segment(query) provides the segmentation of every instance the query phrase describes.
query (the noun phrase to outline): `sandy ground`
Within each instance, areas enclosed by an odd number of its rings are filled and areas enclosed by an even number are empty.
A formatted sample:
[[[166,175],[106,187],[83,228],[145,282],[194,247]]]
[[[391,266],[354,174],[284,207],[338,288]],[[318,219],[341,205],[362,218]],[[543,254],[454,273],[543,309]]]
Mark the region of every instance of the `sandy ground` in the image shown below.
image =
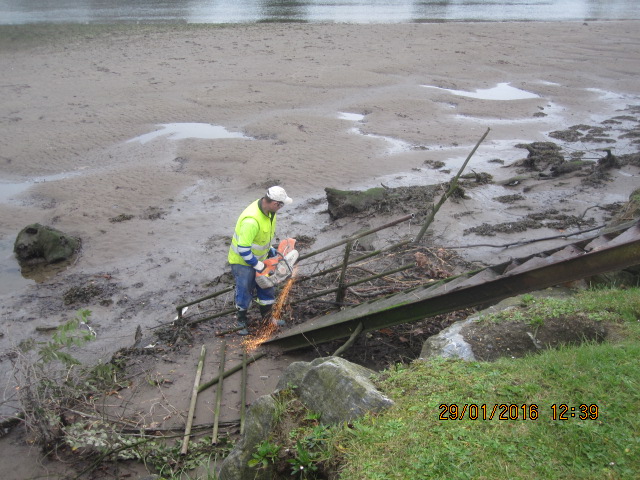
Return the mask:
[[[468,168],[492,173],[499,181],[515,174],[489,161],[498,158],[509,164],[527,155],[516,143],[549,140],[548,132],[579,124],[595,125],[606,119],[630,113],[624,109],[640,102],[640,29],[637,21],[588,23],[501,23],[374,25],[265,25],[150,27],[86,30],[25,38],[25,30],[6,28],[0,46],[0,253],[0,348],[5,399],[11,397],[11,364],[4,353],[25,338],[48,339],[36,326],[59,324],[72,317],[78,305],[66,307],[54,299],[80,278],[116,283],[111,304],[89,304],[97,337],[86,357],[107,360],[118,348],[131,345],[138,324],[148,336],[152,327],[173,320],[175,305],[206,293],[208,282],[224,273],[228,240],[238,213],[272,184],[282,184],[295,202],[279,214],[279,237],[305,235],[315,238],[314,249],[359,229],[390,221],[386,218],[332,222],[325,211],[324,188],[357,189],[379,185],[394,186],[438,183],[449,179],[488,127],[492,128]],[[623,203],[638,184],[637,170],[622,169],[608,188],[577,193],[574,182],[556,183],[552,190],[529,186],[527,204],[518,211],[493,201],[495,196],[518,192],[496,185],[473,191],[464,205],[447,205],[432,229],[433,240],[444,245],[487,243],[486,239],[463,237],[463,230],[487,222],[507,221],[532,209],[559,204],[578,215],[594,204]],[[70,267],[48,278],[24,279],[10,250],[18,230],[35,221],[83,238],[82,253]],[[157,370],[166,378],[178,371],[185,384],[172,395],[184,399],[188,395],[199,347]],[[289,357],[257,369],[253,395],[269,392]],[[490,264],[527,252],[477,248],[461,251],[472,261]],[[635,153],[638,147],[629,138],[615,143],[616,154]],[[587,150],[595,160],[605,145],[572,144],[568,149]],[[506,82],[497,99],[473,98],[487,91]],[[393,230],[389,235],[415,234],[420,227],[412,224]],[[138,406],[145,423],[154,421],[145,400]],[[188,407],[185,401],[166,416],[178,418]],[[445,161],[446,169],[430,169],[424,161]],[[510,240],[551,233],[540,231],[514,235]],[[2,402],[3,416],[11,412],[10,402]],[[121,214],[133,216],[129,221],[113,222]],[[453,217],[463,209],[471,215]],[[592,212],[600,222],[605,213]]]

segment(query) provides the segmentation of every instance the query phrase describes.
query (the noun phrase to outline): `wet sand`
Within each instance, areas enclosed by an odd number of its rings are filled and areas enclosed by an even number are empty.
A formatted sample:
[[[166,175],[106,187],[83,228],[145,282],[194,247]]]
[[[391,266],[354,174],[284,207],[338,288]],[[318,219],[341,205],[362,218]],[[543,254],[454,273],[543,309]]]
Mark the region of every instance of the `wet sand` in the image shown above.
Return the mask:
[[[468,169],[491,172],[497,181],[515,174],[490,160],[500,159],[507,165],[527,156],[516,144],[550,140],[547,133],[578,124],[594,125],[621,114],[640,100],[640,34],[639,21],[581,23],[475,23],[384,25],[301,25],[171,26],[85,27],[47,36],[47,27],[1,28],[0,141],[1,353],[28,337],[47,338],[34,330],[39,324],[57,325],[71,318],[78,306],[47,302],[75,283],[110,278],[119,285],[110,304],[88,304],[98,335],[87,356],[107,360],[118,348],[131,345],[138,324],[144,331],[173,319],[175,305],[201,294],[208,282],[225,272],[228,239],[239,212],[272,184],[282,184],[295,202],[280,213],[279,237],[305,235],[316,238],[315,249],[355,230],[389,222],[389,218],[368,217],[357,221],[331,221],[327,215],[324,188],[352,189],[437,183],[449,180],[487,128],[492,130],[475,155]],[[516,192],[495,184],[470,192],[471,199],[446,205],[432,229],[432,241],[444,245],[487,243],[486,239],[461,234],[466,229],[487,222],[503,222],[552,205],[580,215],[593,204],[623,203],[638,184],[637,169],[624,169],[604,189],[580,190],[578,180],[517,187],[528,190],[527,204],[515,209],[493,201],[494,197]],[[23,279],[10,251],[19,229],[37,221],[82,238],[82,252],[69,268],[39,283]],[[525,252],[477,248],[460,250],[469,260],[490,264]],[[597,159],[609,145],[578,143],[568,146]],[[635,153],[638,145],[627,139],[615,142],[616,154]],[[415,235],[420,226],[408,225],[388,235]],[[510,241],[552,233],[538,230],[508,237]],[[432,169],[425,162],[444,162],[445,168]],[[2,370],[11,369],[4,356]],[[114,221],[123,214],[132,220]]]

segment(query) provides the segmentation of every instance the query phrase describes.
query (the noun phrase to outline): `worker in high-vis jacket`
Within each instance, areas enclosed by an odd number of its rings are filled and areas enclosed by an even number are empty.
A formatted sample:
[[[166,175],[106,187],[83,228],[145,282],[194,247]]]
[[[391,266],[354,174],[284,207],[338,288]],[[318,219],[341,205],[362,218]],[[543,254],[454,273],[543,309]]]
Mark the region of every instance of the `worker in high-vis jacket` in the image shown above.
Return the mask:
[[[275,249],[271,246],[275,238],[277,212],[285,205],[292,203],[291,199],[283,188],[279,186],[271,186],[263,197],[251,203],[240,215],[237,221],[228,256],[228,261],[235,279],[235,304],[237,309],[238,335],[248,335],[247,324],[248,320],[247,312],[255,295],[263,320],[270,317],[272,307],[275,302],[275,287],[263,289],[255,282],[256,272],[261,272],[265,267],[264,260],[276,254]]]

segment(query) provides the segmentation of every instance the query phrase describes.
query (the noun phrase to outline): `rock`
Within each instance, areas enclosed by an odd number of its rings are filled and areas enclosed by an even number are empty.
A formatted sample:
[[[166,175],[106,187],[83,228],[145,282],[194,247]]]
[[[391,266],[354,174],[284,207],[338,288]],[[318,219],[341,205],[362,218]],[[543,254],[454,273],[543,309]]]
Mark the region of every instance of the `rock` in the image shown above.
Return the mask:
[[[471,345],[465,341],[460,332],[467,325],[475,320],[471,318],[463,321],[456,322],[436,335],[428,338],[423,345],[419,359],[422,360],[433,357],[454,358],[458,358],[469,361],[475,360]]]
[[[384,187],[377,187],[362,191],[346,191],[329,188],[325,188],[328,205],[328,212],[333,220],[372,211],[378,213],[402,212],[407,213],[417,213],[434,200],[435,196],[442,190],[443,185],[427,185],[425,186],[401,187],[390,188]]]
[[[267,480],[273,477],[273,471],[268,467],[259,469],[247,466],[259,444],[268,439],[270,433],[277,419],[277,407],[275,399],[270,395],[265,395],[257,399],[248,410],[246,416],[244,434],[236,446],[220,465],[218,480]]]
[[[376,203],[383,201],[386,194],[383,187],[369,189],[364,191],[346,191],[329,188],[325,188],[328,204],[328,210],[332,219],[337,219],[372,209]]]
[[[529,153],[526,159],[522,162],[522,166],[535,171],[544,171],[552,165],[557,165],[564,162],[564,158],[561,152],[563,150],[558,145],[552,142],[535,142],[528,144],[517,144],[516,147],[526,149]]]
[[[378,412],[393,405],[393,401],[379,393],[370,381],[373,371],[338,357],[317,358],[311,362],[294,362],[284,371],[277,386],[278,391],[291,390],[309,410],[321,414],[320,419],[325,424],[346,422],[370,412]],[[249,467],[248,463],[260,444],[269,438],[279,419],[277,402],[271,394],[260,398],[252,404],[247,413],[244,434],[233,450],[222,463],[219,472],[219,480],[268,480],[274,477],[274,465],[270,464],[265,468]]]
[[[19,233],[14,244],[14,251],[20,263],[53,263],[65,260],[71,257],[75,252],[79,246],[80,240],[51,227],[45,226],[36,223],[27,226]]]
[[[297,386],[295,391],[301,402],[312,411],[320,414],[321,421],[326,424],[352,421],[368,412],[379,412],[393,405],[393,401],[380,393],[370,381],[373,371],[338,357],[328,357],[317,359],[309,363],[305,362],[296,362],[287,369],[277,387]]]

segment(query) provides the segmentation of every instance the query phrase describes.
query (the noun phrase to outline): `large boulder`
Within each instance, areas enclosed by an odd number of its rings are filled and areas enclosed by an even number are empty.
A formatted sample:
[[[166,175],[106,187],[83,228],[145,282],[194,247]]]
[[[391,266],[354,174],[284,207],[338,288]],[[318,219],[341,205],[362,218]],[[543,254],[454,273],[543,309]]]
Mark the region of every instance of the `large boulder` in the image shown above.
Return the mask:
[[[27,226],[19,233],[14,244],[14,252],[20,263],[53,263],[65,260],[71,257],[79,246],[80,240],[76,238],[49,226],[44,226],[36,223]]]
[[[442,189],[442,185],[427,185],[421,186],[397,187],[393,188],[383,187],[376,187],[361,191],[346,191],[329,188],[325,188],[329,215],[334,220],[367,212],[386,213],[398,212],[409,213],[415,213],[425,210],[425,205],[429,205]]]
[[[369,412],[378,412],[393,405],[393,401],[380,393],[370,381],[375,372],[339,357],[327,357],[317,359],[310,362],[296,362],[290,365],[281,378],[277,388],[295,387],[295,392],[302,403],[312,411],[320,414],[321,421],[326,424],[346,422],[351,421]]]
[[[277,391],[281,392],[285,391],[292,392],[310,410],[321,415],[320,419],[325,424],[346,422],[370,412],[378,412],[390,406],[394,403],[375,389],[370,379],[375,372],[338,357],[318,358],[311,362],[293,362],[283,373],[277,386]],[[223,480],[268,480],[274,477],[274,464],[269,464],[265,467],[249,467],[248,463],[257,451],[259,445],[270,438],[273,430],[278,424],[278,401],[271,395],[265,395],[254,402],[248,410],[243,436],[229,455],[221,464],[218,479]]]

